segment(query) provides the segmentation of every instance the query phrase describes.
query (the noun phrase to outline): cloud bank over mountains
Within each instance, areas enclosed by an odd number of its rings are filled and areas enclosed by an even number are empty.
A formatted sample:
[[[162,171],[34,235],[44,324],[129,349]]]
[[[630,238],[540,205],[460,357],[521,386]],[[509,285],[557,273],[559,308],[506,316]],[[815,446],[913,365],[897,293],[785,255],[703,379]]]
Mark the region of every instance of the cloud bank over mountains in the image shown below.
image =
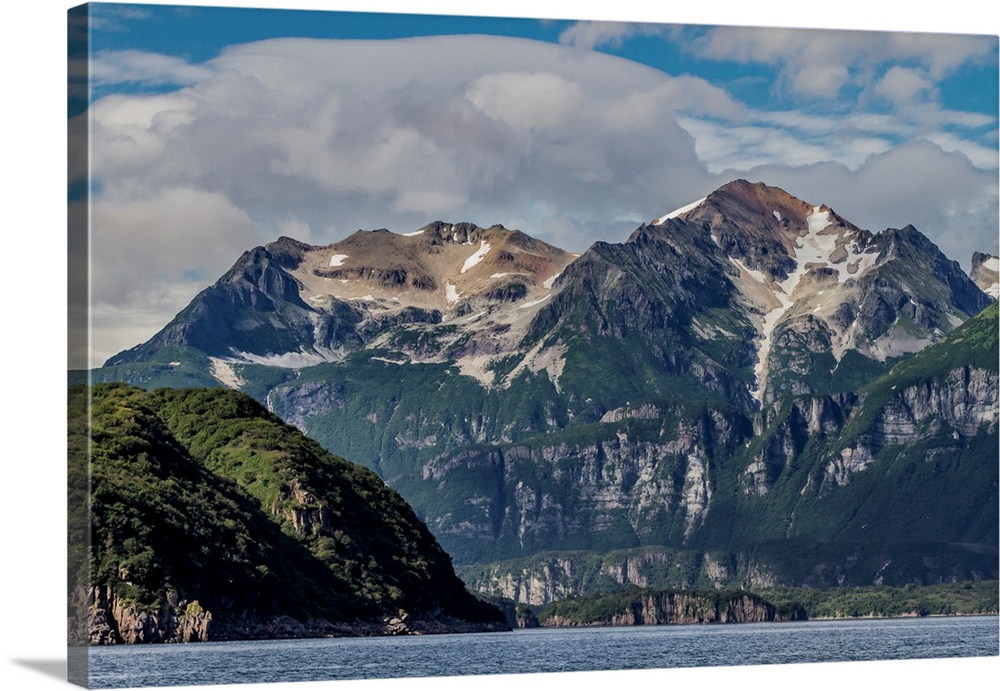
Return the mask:
[[[242,250],[286,234],[311,243],[331,243],[362,227],[407,232],[434,220],[502,223],[578,253],[597,240],[622,241],[637,225],[685,204],[738,176],[777,185],[875,230],[912,223],[967,267],[973,249],[997,253],[997,160],[995,115],[945,107],[938,80],[996,58],[996,38],[718,28],[695,33],[677,26],[580,24],[567,28],[556,43],[514,37],[453,35],[387,40],[274,39],[231,46],[203,64],[134,50],[98,53],[90,69],[93,80],[114,92],[92,103],[92,174],[98,190],[93,203],[95,359],[140,342],[229,267]],[[589,48],[637,37],[676,42],[698,64],[761,64],[771,69],[770,100],[748,97],[746,79],[668,73]]]

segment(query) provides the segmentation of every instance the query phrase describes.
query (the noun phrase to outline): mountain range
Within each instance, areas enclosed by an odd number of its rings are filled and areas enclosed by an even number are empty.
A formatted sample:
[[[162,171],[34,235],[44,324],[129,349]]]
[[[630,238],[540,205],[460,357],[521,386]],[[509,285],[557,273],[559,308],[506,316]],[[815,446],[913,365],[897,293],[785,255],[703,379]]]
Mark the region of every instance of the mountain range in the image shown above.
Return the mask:
[[[286,237],[249,251],[149,341],[114,356],[89,376],[95,381],[125,381],[145,388],[201,386],[239,388],[338,455],[367,466],[403,495],[476,589],[535,604],[600,587],[628,585],[893,584],[997,577],[997,258],[976,253],[971,277],[912,225],[874,233],[854,225],[828,207],[804,202],[777,188],[738,180],[681,209],[644,223],[623,243],[598,242],[577,256],[509,228],[435,222],[408,234],[362,230],[339,242],[318,248]]]

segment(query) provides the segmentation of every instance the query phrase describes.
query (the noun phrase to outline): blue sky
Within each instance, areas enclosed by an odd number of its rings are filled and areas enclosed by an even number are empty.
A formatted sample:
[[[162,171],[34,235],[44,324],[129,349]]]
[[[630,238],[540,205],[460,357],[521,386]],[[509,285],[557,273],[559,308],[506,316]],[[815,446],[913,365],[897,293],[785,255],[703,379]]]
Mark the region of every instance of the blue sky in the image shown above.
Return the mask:
[[[572,20],[505,18],[109,4],[92,5],[89,111],[92,129],[94,350],[97,361],[147,338],[230,265],[242,250],[286,234],[314,244],[330,244],[363,227],[407,232],[434,220],[503,223],[575,252],[598,240],[621,241],[639,224],[699,198],[735,177],[767,182],[814,204],[827,204],[847,219],[874,231],[913,223],[966,268],[975,250],[997,253],[997,37],[989,36]]]
[[[139,50],[180,57],[189,62],[202,62],[217,56],[226,46],[280,36],[335,39],[387,39],[454,34],[479,34],[514,36],[555,43],[578,22],[570,20],[309,10],[285,10],[278,8],[213,7],[96,3],[92,15],[97,20],[92,45],[93,52]],[[594,40],[592,48],[676,75],[693,74],[735,92],[749,105],[774,107],[792,104],[795,100],[775,93],[772,87],[780,70],[773,63],[699,59],[685,45],[704,36],[711,26],[653,24],[629,29],[627,22],[620,23],[624,34],[605,33],[605,40]],[[944,107],[997,115],[998,71],[996,60],[975,60],[944,76],[938,85]]]

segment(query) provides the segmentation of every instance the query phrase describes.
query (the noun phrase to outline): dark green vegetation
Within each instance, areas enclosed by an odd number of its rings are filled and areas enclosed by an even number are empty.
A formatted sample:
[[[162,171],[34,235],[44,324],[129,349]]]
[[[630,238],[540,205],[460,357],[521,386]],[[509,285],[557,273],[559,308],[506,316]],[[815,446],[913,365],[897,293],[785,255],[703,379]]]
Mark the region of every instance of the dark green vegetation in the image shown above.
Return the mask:
[[[778,612],[800,612],[810,619],[833,618],[998,614],[999,581],[990,580],[975,582],[968,581],[921,586],[910,584],[900,587],[876,586],[819,590],[803,588],[781,588],[765,589],[758,592],[761,597],[774,605]]]
[[[163,348],[152,354],[149,360],[102,367],[90,372],[91,383],[127,382],[148,390],[165,387],[178,388],[213,387],[218,385],[218,381],[209,374],[209,362],[204,353],[193,348],[172,345]],[[85,384],[87,373],[82,371],[70,371],[69,385]]]
[[[813,619],[996,614],[998,610],[998,580],[981,582],[948,583],[929,586],[907,585],[903,587],[876,586],[819,590],[804,588],[773,588],[750,592],[739,590],[655,590],[632,587],[613,593],[600,593],[561,600],[533,609],[541,626],[622,625],[660,623],[697,623],[759,621],[784,621]]]
[[[91,440],[91,587],[110,590],[109,606],[135,613],[161,611],[178,599],[212,612],[212,638],[274,635],[267,623],[284,616],[312,627],[350,632],[353,625],[382,625],[383,619],[408,614],[411,628],[496,626],[501,614],[468,593],[453,572],[449,558],[399,495],[371,472],[334,456],[242,394],[220,389],[146,391],[121,385],[103,385],[93,388]],[[71,439],[83,440],[85,388],[73,386],[70,397]]]

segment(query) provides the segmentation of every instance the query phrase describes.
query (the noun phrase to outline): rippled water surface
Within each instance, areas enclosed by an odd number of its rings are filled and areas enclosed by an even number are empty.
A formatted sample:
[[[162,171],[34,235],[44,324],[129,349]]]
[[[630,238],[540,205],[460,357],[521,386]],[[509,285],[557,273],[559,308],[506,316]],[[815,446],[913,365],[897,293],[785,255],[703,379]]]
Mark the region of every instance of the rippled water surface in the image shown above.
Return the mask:
[[[944,618],[783,623],[526,630],[503,633],[403,637],[319,639],[90,648],[91,686],[100,688],[235,683],[253,683],[537,672],[586,671],[777,663],[997,656],[1000,618],[994,616]]]

